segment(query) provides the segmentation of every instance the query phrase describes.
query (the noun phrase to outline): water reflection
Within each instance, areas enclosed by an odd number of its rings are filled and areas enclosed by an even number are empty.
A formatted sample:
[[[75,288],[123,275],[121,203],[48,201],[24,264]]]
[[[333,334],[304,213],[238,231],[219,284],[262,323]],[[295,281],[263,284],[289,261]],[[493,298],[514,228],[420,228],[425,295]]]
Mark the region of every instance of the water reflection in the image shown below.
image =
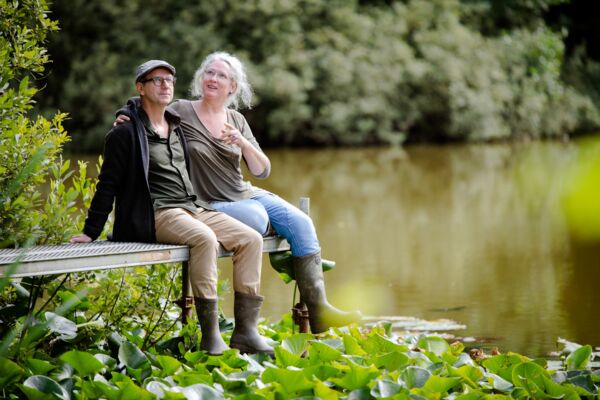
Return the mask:
[[[589,258],[583,261],[573,255],[565,226],[557,212],[558,192],[561,186],[560,173],[577,154],[576,145],[559,143],[532,143],[520,145],[448,146],[441,147],[423,146],[379,149],[269,150],[273,173],[268,180],[255,182],[295,203],[300,196],[311,197],[311,215],[315,222],[325,257],[337,261],[337,268],[325,274],[330,300],[339,306],[360,308],[369,315],[403,315],[429,319],[450,318],[468,326],[467,330],[458,334],[489,338],[490,345],[535,356],[552,351],[559,336],[572,341],[600,345],[600,322],[591,314],[600,296],[594,287],[599,280],[600,269],[589,267]],[[282,283],[264,260],[262,291],[266,298],[263,315],[275,321],[292,306],[293,287]],[[221,260],[222,277],[231,279],[230,260]],[[226,314],[232,315],[231,296],[227,296],[224,306]]]
[[[274,174],[261,185],[294,200],[306,194],[311,198],[311,214],[317,226],[325,257],[337,260],[338,267],[326,275],[330,295],[337,304],[354,305],[373,315],[408,315],[423,318],[452,318],[468,326],[467,335],[486,337],[502,348],[542,355],[553,349],[558,335],[572,340],[599,341],[591,335],[581,335],[579,326],[593,322],[574,313],[568,304],[579,304],[580,295],[564,295],[565,288],[587,276],[577,277],[573,270],[566,231],[556,212],[559,173],[574,156],[573,145],[537,143],[517,146],[502,145],[340,150],[270,151]],[[262,289],[268,297],[265,313],[275,319],[288,309],[292,292],[266,271]],[[594,296],[595,291],[579,286],[579,290]],[[590,304],[598,304],[592,298],[580,297]]]

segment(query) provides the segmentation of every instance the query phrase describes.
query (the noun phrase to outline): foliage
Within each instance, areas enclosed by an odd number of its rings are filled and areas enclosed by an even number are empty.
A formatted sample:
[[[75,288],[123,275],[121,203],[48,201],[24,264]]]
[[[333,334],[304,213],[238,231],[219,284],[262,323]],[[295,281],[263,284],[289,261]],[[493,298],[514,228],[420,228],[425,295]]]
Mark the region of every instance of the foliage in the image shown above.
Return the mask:
[[[114,119],[114,111],[133,94],[133,69],[148,58],[164,58],[176,65],[179,77],[176,97],[186,97],[193,72],[208,53],[217,50],[231,51],[246,62],[256,94],[255,107],[245,114],[262,144],[312,144],[337,145],[383,144],[430,140],[491,140],[528,137],[561,137],[600,126],[597,108],[589,98],[589,86],[566,84],[561,75],[564,64],[564,33],[549,30],[541,17],[548,9],[566,0],[496,1],[423,0],[383,1],[267,0],[187,3],[179,0],[159,2],[131,1],[124,5],[112,0],[98,3],[81,0],[59,0],[52,3],[53,15],[61,21],[63,31],[52,36],[49,51],[62,63],[54,65],[40,100],[42,108],[68,110],[74,117],[67,123],[77,149],[98,151],[105,132]],[[113,20],[128,21],[114,30]]]
[[[288,322],[271,327],[260,325],[263,332],[280,342],[275,348],[275,360],[263,355],[242,355],[236,350],[228,350],[221,356],[210,356],[198,350],[199,334],[195,325],[191,324],[180,328],[175,345],[158,344],[145,349],[139,344],[145,342],[145,331],[139,329],[122,337],[114,333],[106,340],[101,339],[89,342],[85,347],[75,345],[74,338],[81,335],[82,326],[47,312],[42,318],[47,322],[29,343],[39,342],[44,334],[68,345],[53,354],[40,350],[25,356],[0,358],[1,384],[4,397],[24,395],[30,398],[146,398],[150,399],[221,398],[275,399],[280,398],[315,397],[330,399],[345,398],[447,398],[460,399],[483,398],[565,398],[597,397],[600,376],[588,367],[595,357],[590,347],[571,344],[561,360],[549,367],[546,360],[529,358],[515,353],[488,355],[472,351],[477,357],[470,357],[461,342],[450,343],[437,336],[394,336],[384,323],[366,331],[354,327],[332,330],[318,337],[308,334],[292,334]]]
[[[48,55],[43,46],[47,33],[58,29],[56,22],[47,19],[45,2],[36,0],[16,1],[1,0],[0,5],[0,133],[0,247],[21,246],[27,243],[54,243],[62,241],[71,234],[76,226],[77,218],[73,218],[75,200],[81,192],[74,188],[68,188],[64,185],[71,175],[68,161],[63,162],[59,154],[68,137],[62,125],[67,115],[59,112],[49,120],[40,116],[30,117],[34,102],[33,97],[37,92],[30,80],[40,77],[48,60]],[[49,177],[50,181],[48,196],[44,197],[41,186]],[[85,166],[80,166],[80,181],[85,182]]]
[[[513,29],[521,29],[531,27],[535,28],[544,25],[545,16],[552,8],[569,3],[569,0],[463,0],[464,14],[465,21],[486,35],[496,35],[502,32]]]

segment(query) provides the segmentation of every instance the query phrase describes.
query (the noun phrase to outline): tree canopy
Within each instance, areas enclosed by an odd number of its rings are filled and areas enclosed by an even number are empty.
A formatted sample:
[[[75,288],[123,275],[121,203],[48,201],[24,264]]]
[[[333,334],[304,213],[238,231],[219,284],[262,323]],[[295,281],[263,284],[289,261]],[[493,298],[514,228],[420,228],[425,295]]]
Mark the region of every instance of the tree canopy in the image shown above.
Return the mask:
[[[40,108],[67,111],[71,117],[66,123],[76,149],[99,152],[105,134],[114,119],[114,111],[134,94],[133,71],[138,64],[150,58],[164,58],[178,68],[177,97],[188,97],[192,75],[204,57],[214,50],[226,50],[238,56],[246,63],[256,95],[253,110],[244,111],[257,137],[265,145],[361,145],[399,143],[410,141],[484,140],[562,137],[599,128],[598,64],[588,59],[585,52],[572,50],[571,60],[565,60],[565,44],[573,19],[565,19],[572,3],[566,0],[499,1],[495,0],[379,0],[365,1],[329,0],[272,0],[207,2],[163,1],[116,1],[56,0],[51,4],[52,16],[60,22],[61,30],[51,35],[48,49],[54,61],[43,84],[47,87],[39,98]]]

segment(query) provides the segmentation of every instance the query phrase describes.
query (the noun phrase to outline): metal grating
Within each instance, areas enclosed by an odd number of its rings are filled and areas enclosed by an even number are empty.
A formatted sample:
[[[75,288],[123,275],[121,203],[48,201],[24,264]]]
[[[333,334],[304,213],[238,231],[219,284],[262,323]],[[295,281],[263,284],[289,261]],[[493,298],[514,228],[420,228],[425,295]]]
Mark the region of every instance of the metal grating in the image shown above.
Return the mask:
[[[35,246],[28,249],[0,249],[0,277],[5,275],[11,264],[19,263],[16,272],[12,273],[11,277],[19,277],[89,271],[115,268],[187,261],[189,257],[189,248],[185,245],[155,244],[100,241],[96,241],[91,243]],[[263,252],[285,251],[290,249],[288,242],[281,237],[274,236],[264,238]],[[233,255],[221,247],[218,254],[219,257],[227,257]]]
[[[184,245],[154,244],[138,243],[98,241],[89,243],[81,244],[46,245],[33,247],[28,249],[4,249],[0,250],[0,264],[9,264],[14,262],[18,259],[22,262],[44,261],[86,257],[127,253],[135,253],[151,251],[166,251],[175,249],[188,248]]]

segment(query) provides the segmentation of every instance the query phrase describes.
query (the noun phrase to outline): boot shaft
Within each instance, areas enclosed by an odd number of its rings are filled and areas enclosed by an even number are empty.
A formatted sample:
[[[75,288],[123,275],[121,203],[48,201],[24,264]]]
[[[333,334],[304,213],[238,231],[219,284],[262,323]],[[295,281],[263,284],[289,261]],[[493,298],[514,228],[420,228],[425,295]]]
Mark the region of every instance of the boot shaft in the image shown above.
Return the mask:
[[[297,257],[293,257],[294,271],[295,277],[301,296],[301,301],[308,305],[326,303],[327,300],[320,252],[312,255]]]
[[[199,323],[201,328],[202,336],[200,345],[201,349],[212,355],[219,355],[230,348],[223,340],[219,328],[219,320],[218,299],[208,299],[195,297],[194,299]]]
[[[246,294],[239,292],[235,292],[234,303],[234,307],[235,329],[241,332],[245,332],[249,329],[256,329],[260,312],[264,299],[262,296]]]
[[[231,347],[239,349],[241,353],[265,353],[274,358],[273,348],[267,343],[266,339],[259,334],[258,329],[258,322],[260,311],[264,297],[235,292],[234,307],[235,326],[230,343]]]

